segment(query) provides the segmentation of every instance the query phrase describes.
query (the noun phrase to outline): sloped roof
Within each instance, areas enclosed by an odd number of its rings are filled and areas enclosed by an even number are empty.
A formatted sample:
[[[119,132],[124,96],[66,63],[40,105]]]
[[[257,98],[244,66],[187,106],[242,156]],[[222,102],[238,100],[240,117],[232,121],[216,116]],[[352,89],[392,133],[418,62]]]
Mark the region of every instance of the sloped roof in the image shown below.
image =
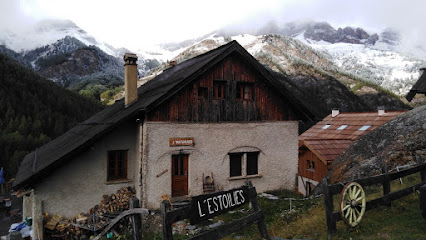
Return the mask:
[[[330,140],[326,139],[324,140],[307,140],[303,141],[303,145],[305,146],[309,149],[326,165],[330,163],[335,159],[341,154],[343,153],[343,151],[353,142],[350,140]]]
[[[138,99],[124,108],[124,100],[120,100],[90,118],[72,129],[33,152],[25,156],[21,164],[13,184],[14,189],[20,188],[32,183],[51,171],[94,143],[97,140],[110,132],[122,123],[132,118],[155,108],[196,78],[223,59],[231,54],[236,53],[240,54],[244,60],[254,69],[258,72],[276,89],[295,106],[305,119],[311,119],[314,117],[307,108],[291,94],[283,84],[279,81],[240,45],[235,41],[231,42],[206,53],[190,59],[164,71],[164,72],[142,86],[138,90]]]
[[[335,159],[353,142],[361,136],[366,134],[377,128],[379,126],[391,120],[406,111],[391,111],[389,112],[385,112],[383,115],[379,116],[378,112],[345,113],[341,113],[334,117],[330,114],[322,120],[299,136],[300,146],[304,145],[314,153],[319,158],[325,163],[330,163]]]
[[[414,84],[412,88],[406,96],[406,99],[410,102],[414,97],[417,93],[421,93],[426,95],[426,68],[422,68],[423,74],[420,77],[418,81]]]

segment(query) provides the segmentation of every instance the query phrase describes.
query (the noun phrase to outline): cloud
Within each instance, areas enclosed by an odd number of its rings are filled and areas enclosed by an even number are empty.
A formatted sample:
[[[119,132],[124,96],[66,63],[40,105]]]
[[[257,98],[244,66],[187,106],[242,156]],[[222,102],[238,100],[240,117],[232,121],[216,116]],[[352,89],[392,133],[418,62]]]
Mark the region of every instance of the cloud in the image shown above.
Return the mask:
[[[413,42],[420,42],[426,39],[426,25],[421,23],[422,17],[422,12],[426,7],[426,1],[420,0],[401,1],[397,0],[362,0],[352,1],[330,0],[264,0],[260,1],[226,0],[218,0],[207,3],[201,3],[195,0],[183,0],[143,1],[131,0],[127,1],[97,0],[0,0],[0,28],[25,29],[41,18],[51,18],[70,19],[90,34],[117,47],[121,46],[141,48],[145,45],[181,41],[186,39],[195,38],[226,26],[231,26],[249,31],[270,23],[282,24],[288,22],[303,19],[312,19],[316,21],[328,21],[334,28],[347,26],[362,27],[370,33],[379,33],[386,28],[390,27],[401,32],[403,37]]]
[[[31,17],[22,12],[20,2],[16,1],[0,0],[0,29],[11,30],[17,31],[18,30],[27,28],[35,22],[35,20]]]

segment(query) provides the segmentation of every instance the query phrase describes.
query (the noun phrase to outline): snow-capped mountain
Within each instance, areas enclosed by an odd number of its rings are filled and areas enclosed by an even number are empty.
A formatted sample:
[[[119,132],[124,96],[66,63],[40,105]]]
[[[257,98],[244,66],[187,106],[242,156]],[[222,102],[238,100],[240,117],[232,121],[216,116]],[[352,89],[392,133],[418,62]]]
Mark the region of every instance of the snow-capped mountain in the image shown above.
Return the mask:
[[[290,75],[297,75],[300,70],[300,64],[306,64],[310,65],[319,71],[344,72],[377,84],[399,95],[405,94],[419,77],[419,69],[425,66],[426,52],[421,50],[417,47],[408,47],[398,33],[388,29],[379,34],[375,33],[369,33],[361,28],[348,27],[336,29],[326,22],[300,21],[284,24],[280,26],[272,24],[267,25],[248,34],[244,32],[220,30],[205,36],[177,43],[160,44],[147,49],[131,50],[139,55],[138,66],[140,75],[143,76],[161,64],[173,59],[180,61],[223,44],[232,39],[236,39],[253,55],[265,64],[269,62],[272,69]],[[0,51],[5,46],[14,51],[4,50],[45,76],[68,86],[73,85],[72,79],[85,80],[98,79],[98,84],[109,83],[113,78],[114,85],[119,84],[118,79],[122,79],[122,56],[130,50],[123,48],[117,49],[106,43],[99,41],[70,21],[49,20],[41,22],[23,32],[0,31]],[[112,73],[104,74],[112,69]]]
[[[65,87],[79,90],[88,89],[92,89],[95,84],[102,92],[110,87],[118,86],[123,84],[124,73],[122,56],[129,50],[123,48],[117,49],[108,44],[96,39],[72,22],[67,20],[46,20],[24,30],[19,32],[13,32],[10,30],[4,30],[0,31],[0,51],[4,52],[8,55],[13,57],[22,63],[32,68],[41,75],[54,81]],[[160,63],[155,59],[147,59],[140,55],[139,60],[139,70],[142,76],[151,69]]]
[[[313,27],[307,28],[298,33],[294,38],[300,40],[313,48],[326,54],[327,57],[339,67],[348,72],[357,75],[373,82],[399,95],[406,94],[419,77],[420,70],[426,63],[425,61],[420,59],[421,54],[426,54],[418,50],[410,50],[401,40],[397,32],[387,29],[379,35],[377,33],[370,35],[360,28],[355,29],[348,27],[342,29],[334,30],[329,24],[323,23],[319,23]]]
[[[369,33],[361,28],[345,27],[336,29],[326,22],[317,22],[310,20],[303,20],[279,25],[275,23],[270,23],[259,29],[251,31],[252,35],[260,36],[267,34],[278,34],[296,39],[316,50],[320,51],[327,59],[343,70],[379,85],[399,95],[405,95],[419,77],[420,73],[419,69],[426,66],[426,50],[421,46],[410,44],[409,40],[402,38],[397,31],[390,29],[386,29],[380,33]],[[216,33],[220,36],[234,36],[247,33],[224,29]]]
[[[115,57],[118,57],[119,50],[104,42],[99,41],[80,28],[73,22],[69,20],[43,20],[33,26],[18,32],[14,32],[10,30],[4,30],[0,31],[0,45],[4,45],[18,53],[32,50],[52,44],[59,40],[69,36],[73,37],[77,39],[87,46],[96,46],[106,53]]]

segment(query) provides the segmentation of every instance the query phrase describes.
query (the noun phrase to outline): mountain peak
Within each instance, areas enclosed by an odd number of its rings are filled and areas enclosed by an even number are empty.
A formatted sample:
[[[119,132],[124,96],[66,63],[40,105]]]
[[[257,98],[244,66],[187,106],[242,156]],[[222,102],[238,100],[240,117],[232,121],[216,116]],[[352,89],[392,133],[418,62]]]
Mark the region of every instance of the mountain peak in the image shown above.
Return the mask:
[[[53,30],[51,29],[55,29],[57,31],[68,31],[74,29],[76,29],[80,30],[85,33],[85,31],[79,28],[73,21],[69,20],[49,19],[45,19],[47,20],[42,20],[35,24],[34,28],[36,32],[49,32]]]

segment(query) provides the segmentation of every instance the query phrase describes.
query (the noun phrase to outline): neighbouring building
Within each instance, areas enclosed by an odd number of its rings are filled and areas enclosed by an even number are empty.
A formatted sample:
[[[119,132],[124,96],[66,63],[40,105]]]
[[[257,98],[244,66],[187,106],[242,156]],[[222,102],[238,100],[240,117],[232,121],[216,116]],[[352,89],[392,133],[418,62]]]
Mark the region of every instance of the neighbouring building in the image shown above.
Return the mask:
[[[342,113],[337,110],[332,110],[332,113],[316,124],[299,136],[299,149],[298,172],[298,192],[306,196],[311,194],[312,191],[325,175],[330,168],[331,164],[339,155],[343,153],[345,149],[361,136],[364,135],[401,114],[405,111],[392,111],[378,110],[378,112]]]
[[[422,68],[419,70],[423,71],[423,72],[419,79],[413,86],[409,92],[407,93],[406,98],[410,103],[417,93],[423,94],[426,95],[426,74],[425,72],[426,68]]]
[[[295,189],[296,183],[298,148],[298,125],[313,118],[312,114],[297,99],[235,40],[225,45],[179,64],[173,64],[161,74],[137,89],[137,55],[125,54],[125,99],[119,101],[47,144],[26,156],[23,160],[13,185],[14,189],[25,190],[23,217],[31,216],[37,224],[41,224],[43,211],[70,217],[87,210],[99,203],[103,195],[113,193],[123,186],[133,186],[143,208],[159,209],[162,195],[168,195],[174,200],[185,198],[211,191],[224,190],[240,186],[249,178],[259,192],[282,188]]]

